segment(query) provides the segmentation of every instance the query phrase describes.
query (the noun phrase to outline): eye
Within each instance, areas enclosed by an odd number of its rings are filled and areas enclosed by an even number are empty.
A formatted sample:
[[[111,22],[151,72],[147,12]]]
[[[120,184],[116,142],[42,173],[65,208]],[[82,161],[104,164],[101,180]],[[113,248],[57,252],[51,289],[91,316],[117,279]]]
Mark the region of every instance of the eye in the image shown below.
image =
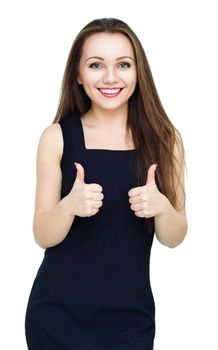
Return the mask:
[[[93,63],[88,66],[91,68],[93,68],[93,65],[100,65],[97,63]]]
[[[96,66],[94,67],[99,66],[99,63],[93,63],[88,66],[91,68],[97,69],[93,67]],[[127,65],[125,66],[130,67],[130,64],[127,62],[123,62],[119,64],[121,65],[119,66],[123,65]],[[125,68],[127,67],[123,67],[121,68]]]
[[[130,67],[130,64],[127,62],[123,62],[119,65],[128,65],[126,66]]]

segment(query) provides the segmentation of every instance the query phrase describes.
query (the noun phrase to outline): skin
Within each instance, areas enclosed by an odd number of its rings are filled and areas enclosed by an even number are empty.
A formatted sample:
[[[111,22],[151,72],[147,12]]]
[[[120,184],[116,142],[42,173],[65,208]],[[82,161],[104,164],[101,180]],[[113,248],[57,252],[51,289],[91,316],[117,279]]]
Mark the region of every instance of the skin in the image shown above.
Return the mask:
[[[126,126],[128,111],[128,100],[134,91],[137,80],[137,74],[134,53],[131,43],[128,38],[119,33],[98,33],[89,37],[84,44],[81,58],[79,63],[77,80],[78,84],[82,84],[92,103],[90,110],[81,117],[83,125],[86,148],[117,149],[130,149],[134,148],[131,136],[131,131],[127,130]],[[62,178],[60,163],[63,152],[63,139],[59,123],[54,123],[46,128],[41,135],[37,152],[37,184],[35,200],[35,208],[33,224],[33,230],[36,243],[43,248],[51,247],[61,242],[66,236],[76,215],[84,217],[94,215],[99,211],[103,203],[103,188],[98,184],[88,184],[84,182],[85,170],[80,163],[76,163],[77,174],[72,189],[68,195],[60,199],[61,184]],[[187,233],[187,225],[185,203],[182,188],[178,185],[177,192],[179,199],[176,210],[171,204],[167,197],[160,192],[155,183],[155,175],[156,165],[152,164],[148,171],[145,185],[130,189],[128,193],[130,209],[139,217],[154,217],[155,223],[155,233],[160,243],[172,248],[181,243]],[[178,160],[176,171],[180,176],[180,181],[184,187],[184,166],[179,139],[174,148],[174,153]],[[96,88],[97,87],[125,87],[120,95],[113,99],[104,98]],[[91,56],[101,56],[104,60],[95,59],[84,61]],[[129,56],[134,59],[127,58],[116,61],[116,57]]]
[[[83,86],[92,103],[91,109],[83,116],[84,130],[89,130],[84,127],[88,124],[94,126],[95,132],[95,137],[90,137],[93,140],[98,143],[98,135],[103,133],[103,138],[107,140],[110,149],[117,140],[118,136],[117,133],[113,140],[114,130],[120,128],[124,130],[126,125],[128,109],[128,100],[134,91],[137,80],[137,75],[135,58],[133,48],[129,39],[119,33],[97,33],[88,38],[83,46],[83,50],[79,66],[77,82]],[[147,180],[144,186],[134,188],[128,191],[130,207],[138,217],[155,217],[155,230],[158,240],[165,245],[173,248],[182,242],[187,232],[187,223],[184,199],[181,187],[177,188],[180,201],[180,206],[178,211],[173,207],[167,197],[162,194],[157,188],[155,180],[155,171],[157,165],[152,164],[148,171]],[[119,97],[111,100],[101,96],[96,87],[125,87]],[[175,144],[174,152],[179,160],[179,172],[183,168],[180,179],[184,186],[184,166],[181,162],[182,157],[179,151],[179,145]],[[117,64],[116,58],[122,56],[131,56],[134,60],[125,58],[124,60],[130,63],[130,67],[125,69],[120,68],[124,66]],[[94,58],[87,60],[91,56],[103,57],[104,61]],[[125,147],[128,131],[126,131],[125,138],[121,142]],[[86,142],[90,142],[89,140],[90,132],[86,131]],[[78,171],[81,171],[81,176],[84,177],[84,169],[79,166]],[[109,130],[108,134],[104,134],[104,130]],[[107,41],[107,45],[103,44]]]
[[[128,38],[119,33],[97,33],[87,38],[84,44],[78,70],[78,75],[77,80],[78,84],[82,84],[84,89],[92,102],[90,110],[82,116],[82,120],[87,136],[87,148],[90,148],[88,143],[94,138],[97,143],[102,141],[108,144],[108,148],[113,149],[114,145],[121,146],[117,149],[134,148],[131,138],[131,132],[126,127],[128,111],[128,100],[133,93],[137,82],[137,75],[134,51]],[[105,98],[97,89],[97,87],[122,87],[124,88],[118,97],[114,98]],[[91,56],[100,56],[103,60],[93,58],[86,61]],[[123,56],[128,56],[131,58],[115,59]],[[99,141],[100,135],[103,135]]]

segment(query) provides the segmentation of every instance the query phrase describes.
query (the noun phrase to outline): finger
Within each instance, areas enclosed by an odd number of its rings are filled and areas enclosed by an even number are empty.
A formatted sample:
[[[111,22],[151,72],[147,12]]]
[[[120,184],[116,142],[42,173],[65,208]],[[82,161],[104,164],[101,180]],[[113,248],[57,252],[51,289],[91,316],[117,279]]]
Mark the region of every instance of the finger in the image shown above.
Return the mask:
[[[147,177],[146,185],[155,184],[156,184],[155,181],[155,171],[157,167],[157,164],[152,164],[149,168],[148,170]]]
[[[85,183],[84,180],[85,175],[83,166],[79,163],[75,163],[77,162],[73,163],[75,164],[77,172],[75,181],[82,183]]]

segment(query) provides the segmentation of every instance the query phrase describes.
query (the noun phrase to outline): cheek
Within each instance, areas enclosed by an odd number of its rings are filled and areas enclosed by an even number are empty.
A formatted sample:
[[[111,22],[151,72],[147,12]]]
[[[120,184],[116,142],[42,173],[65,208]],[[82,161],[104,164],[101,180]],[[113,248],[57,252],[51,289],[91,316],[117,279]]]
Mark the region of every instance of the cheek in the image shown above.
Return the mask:
[[[84,80],[84,85],[86,89],[87,90],[91,93],[93,94],[93,92],[95,93],[97,92],[98,94],[98,90],[96,89],[99,85],[99,77],[97,77],[97,74],[95,77],[88,75],[90,76],[86,76],[86,78]]]
[[[127,88],[127,92],[126,90],[128,98],[130,98],[134,92],[136,87],[136,82],[131,80],[131,81],[126,82],[126,83],[128,87]]]
[[[137,79],[137,77],[135,73],[133,72],[127,76],[125,76],[121,77],[129,88],[132,90],[134,90],[136,85]]]
[[[87,86],[92,84],[92,83],[96,81],[96,74],[92,74],[94,73],[92,72],[88,69],[86,68],[84,68],[79,70],[79,74],[85,86],[86,84]]]
[[[133,86],[135,87],[137,80],[137,76],[134,72],[130,77],[129,81],[131,85],[135,85]]]
[[[93,89],[94,89],[98,86],[97,82],[98,82],[97,76],[94,77],[92,74],[86,73],[82,75],[82,79],[84,88],[87,94],[92,93],[93,93]]]

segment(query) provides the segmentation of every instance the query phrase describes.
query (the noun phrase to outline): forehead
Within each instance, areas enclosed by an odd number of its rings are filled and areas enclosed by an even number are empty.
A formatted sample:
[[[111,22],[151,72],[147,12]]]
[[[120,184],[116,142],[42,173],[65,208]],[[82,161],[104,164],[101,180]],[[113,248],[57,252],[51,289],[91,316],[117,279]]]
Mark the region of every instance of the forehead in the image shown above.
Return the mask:
[[[95,33],[88,37],[85,41],[83,45],[82,52],[82,57],[85,59],[91,56],[95,56],[108,57],[115,58],[121,56],[128,55],[134,58],[134,51],[130,40],[124,34],[120,33]]]

